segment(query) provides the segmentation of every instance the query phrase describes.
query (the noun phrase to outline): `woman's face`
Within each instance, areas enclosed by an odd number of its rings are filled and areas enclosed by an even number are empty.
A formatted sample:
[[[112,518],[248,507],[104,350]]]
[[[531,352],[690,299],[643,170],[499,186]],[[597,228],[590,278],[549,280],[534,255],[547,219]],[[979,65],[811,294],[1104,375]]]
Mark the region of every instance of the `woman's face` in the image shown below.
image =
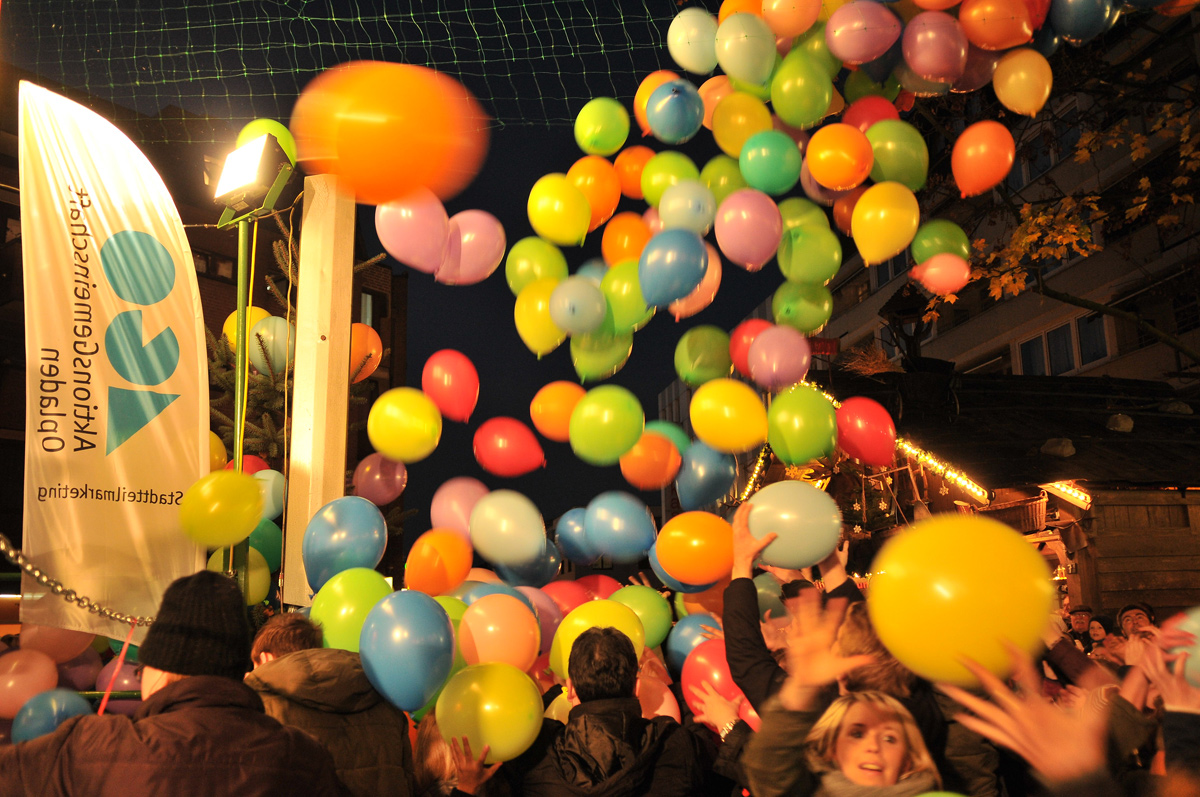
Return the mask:
[[[1089,626],[1089,635],[1093,641],[1100,641],[1104,639],[1107,634],[1103,626],[1097,621],[1093,620]]]
[[[888,786],[896,784],[902,774],[908,751],[903,726],[890,714],[871,704],[857,703],[850,707],[837,735],[834,758],[843,775],[854,784],[866,786]]]

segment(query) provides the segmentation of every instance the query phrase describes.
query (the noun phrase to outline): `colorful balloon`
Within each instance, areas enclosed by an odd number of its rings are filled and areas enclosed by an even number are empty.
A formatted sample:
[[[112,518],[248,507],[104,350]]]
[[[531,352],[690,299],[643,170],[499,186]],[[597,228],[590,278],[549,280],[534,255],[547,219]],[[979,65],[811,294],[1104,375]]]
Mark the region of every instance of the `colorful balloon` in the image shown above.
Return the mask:
[[[453,349],[443,349],[429,356],[422,370],[422,390],[435,405],[444,417],[457,421],[466,422],[476,406],[479,392],[479,378],[475,366],[467,356]]]
[[[699,171],[692,160],[684,154],[673,151],[666,151],[654,155],[644,166],[641,177],[641,189],[647,204],[657,208],[666,189],[683,181],[699,179]]]
[[[971,244],[966,234],[959,225],[944,219],[933,219],[922,224],[918,229],[911,246],[911,253],[914,261],[918,264],[923,263],[935,255],[943,253],[953,254],[964,260],[969,259],[971,251]]]
[[[460,620],[457,636],[458,647],[468,665],[495,663],[509,664],[523,671],[529,669],[537,658],[540,642],[540,631],[535,614],[520,600],[504,594],[483,596],[468,607]]]
[[[535,394],[530,406],[530,415],[535,428],[544,436],[557,442],[567,442],[569,438],[569,426],[570,416],[575,406],[584,395],[586,391],[580,386],[570,382],[556,381],[546,385]]]
[[[602,157],[590,155],[576,161],[567,172],[567,178],[583,195],[588,202],[590,213],[588,232],[593,231],[610,218],[615,211],[621,196],[620,179],[613,165]]]
[[[481,467],[495,475],[508,478],[524,475],[545,466],[545,455],[535,435],[525,424],[512,417],[496,417],[485,421],[476,431],[473,442],[473,452]]]
[[[904,251],[912,241],[918,228],[920,211],[919,205],[911,189],[897,182],[882,182],[871,187],[863,195],[855,207],[851,224],[855,242],[865,265],[881,263]]]
[[[640,214],[626,211],[615,215],[607,224],[602,235],[602,251],[605,262],[611,267],[620,262],[639,258],[644,248],[653,234]]]
[[[768,409],[768,440],[776,456],[787,465],[802,465],[831,452],[836,444],[836,412],[832,404],[817,387],[809,385],[797,385],[774,397]]]
[[[771,80],[770,97],[774,110],[781,120],[791,126],[802,129],[814,126],[827,114],[834,95],[831,76],[820,59],[803,50],[794,50],[785,57]]]
[[[842,123],[855,127],[865,134],[877,122],[887,119],[899,120],[899,113],[891,102],[877,95],[869,95],[849,104],[842,116]]]
[[[621,103],[610,97],[597,97],[587,102],[577,115],[574,126],[574,133],[576,142],[582,151],[589,155],[606,156],[614,154],[624,145],[630,131],[630,119],[628,113]]]
[[[868,465],[880,467],[890,466],[895,458],[896,429],[891,417],[884,407],[874,400],[863,397],[853,397],[844,401],[836,413],[838,446],[850,456]]]
[[[666,229],[652,237],[643,251],[638,264],[638,282],[647,305],[658,307],[665,306],[688,295],[699,285],[705,274],[708,264],[708,252],[700,235],[688,229]]]
[[[547,543],[544,522],[538,509],[526,496],[511,490],[495,490],[479,499],[473,508],[470,519],[470,539],[475,551],[492,563],[513,567],[520,567],[542,558]]]
[[[282,317],[271,316],[260,321],[253,326],[249,338],[247,352],[252,364],[260,373],[271,375],[284,373],[292,368],[296,338],[295,327]]]
[[[725,154],[718,154],[708,161],[701,170],[700,181],[710,191],[717,207],[734,191],[747,187],[746,181],[742,174],[737,160]]]
[[[860,184],[870,175],[874,160],[871,143],[859,129],[846,124],[836,123],[827,125],[814,133],[807,149],[806,161],[811,175],[818,184],[835,191],[849,190]]]
[[[541,279],[530,283],[522,289],[514,305],[514,322],[518,333],[527,348],[539,358],[553,351],[566,339],[566,332],[555,324],[550,313],[551,298],[558,283],[551,279]]]
[[[656,525],[652,515],[644,502],[629,493],[621,491],[607,491],[590,500],[583,521],[588,542],[600,555],[610,557],[614,562],[625,563],[638,562],[655,542]]]
[[[978,195],[998,185],[1007,178],[1015,159],[1015,144],[1011,132],[997,121],[985,120],[970,125],[957,138],[952,149],[951,168],[963,198]]]
[[[776,290],[772,298],[772,313],[776,324],[789,326],[806,335],[813,334],[821,330],[831,317],[833,304],[832,295],[828,289],[821,284],[811,283],[786,282]]]
[[[418,537],[409,552],[406,562],[404,582],[406,588],[425,593],[431,596],[441,595],[454,589],[464,581],[471,569],[473,551],[468,541],[456,530],[434,528]]]
[[[677,321],[694,315],[709,306],[715,297],[720,285],[722,274],[721,258],[716,248],[705,241],[705,246],[708,259],[704,276],[694,290],[686,296],[669,304],[668,309]]]
[[[718,245],[727,258],[751,272],[759,270],[775,254],[782,236],[782,218],[773,200],[763,192],[750,188],[733,191],[718,208],[715,230]]]
[[[775,63],[775,35],[760,16],[746,13],[735,13],[720,22],[715,39],[715,48],[717,60],[723,71],[732,78],[756,85],[764,83],[770,76]]]
[[[674,517],[663,526],[655,546],[659,563],[669,575],[685,583],[699,584],[716,581],[729,575],[733,562],[732,526],[716,515],[706,512],[686,512]]]
[[[530,223],[537,235],[559,246],[576,246],[582,244],[590,226],[591,210],[587,199],[565,174],[554,173],[543,176],[536,182],[530,192],[527,205],[527,212]]]
[[[814,224],[807,226],[799,226],[784,232],[777,253],[777,261],[781,272],[788,281],[824,285],[828,284],[841,268],[843,251],[839,238],[826,226]]]
[[[445,481],[435,492],[430,503],[430,517],[432,528],[450,528],[469,540],[469,524],[471,512],[479,499],[488,494],[489,490],[482,482],[470,477],[456,477]]]
[[[213,548],[233,545],[247,538],[262,518],[262,498],[258,483],[251,475],[230,470],[213,471],[200,478],[185,491],[179,507],[180,524],[185,534],[199,544]]]
[[[713,192],[704,185],[702,172],[700,181],[686,180],[668,188],[663,192],[657,210],[664,229],[682,229],[704,236],[711,228],[715,217],[717,204]]]
[[[550,665],[555,674],[562,678],[569,677],[568,668],[570,653],[575,642],[582,633],[591,627],[612,627],[625,634],[632,642],[636,656],[640,659],[645,642],[645,633],[637,614],[626,605],[609,600],[601,599],[583,603],[565,615],[556,632],[550,652]]]
[[[375,505],[366,499],[355,496],[346,496],[327,503],[309,521],[304,531],[302,557],[308,582],[315,593],[337,573],[353,568],[374,568],[381,560],[387,544],[387,527],[383,516]]]
[[[667,39],[668,52],[680,67],[690,72],[698,74],[709,74],[717,65],[717,58],[715,48],[715,40],[718,27],[717,19],[702,8],[692,7],[681,10],[668,28]]]
[[[902,25],[899,19],[882,3],[876,3],[871,0],[854,0],[831,12],[825,31],[826,43],[831,55],[849,64],[862,64],[881,58],[900,37]]]
[[[470,209],[458,213],[450,218],[450,230],[446,254],[435,273],[435,281],[450,285],[470,285],[479,283],[491,276],[503,260],[507,241],[503,226],[492,214],[476,209]]]
[[[668,70],[659,70],[648,75],[639,85],[634,98],[634,114],[643,135],[648,135],[650,131],[649,123],[647,117],[647,107],[651,96],[655,90],[665,83],[679,79],[680,75]]]
[[[681,464],[676,481],[676,489],[682,508],[687,511],[694,510],[715,502],[729,493],[735,483],[737,470],[734,455],[720,452],[703,442],[699,441],[688,446],[681,456]]]
[[[513,759],[528,749],[536,739],[542,726],[543,712],[541,696],[537,686],[529,676],[517,668],[502,662],[469,666],[449,679],[437,700],[436,713],[439,728],[445,740],[467,738],[474,754],[479,755],[485,747],[491,749],[485,763],[490,764]]]
[[[712,113],[712,129],[714,140],[725,154],[735,158],[739,157],[742,148],[747,140],[756,133],[772,129],[771,114],[761,100],[745,92],[734,91],[718,101]]]
[[[750,187],[773,196],[785,194],[798,182],[802,160],[800,152],[793,140],[784,133],[774,130],[759,132],[750,137],[743,146],[739,160],[741,173]]]
[[[631,199],[642,199],[641,176],[646,164],[656,153],[650,148],[640,145],[635,145],[620,151],[614,162],[614,167],[618,175],[622,194]]]
[[[697,647],[707,641],[704,636],[705,628],[720,629],[722,624],[715,616],[707,614],[690,614],[679,619],[668,636],[665,649],[667,662],[673,672],[680,673],[690,653]]]
[[[966,66],[969,43],[966,35],[956,19],[941,11],[931,10],[918,14],[905,26],[903,37],[903,57],[909,68],[917,75],[927,80],[953,83],[963,75]]]
[[[870,176],[876,183],[891,181],[899,182],[914,192],[923,188],[927,177],[929,158],[928,148],[919,131],[909,123],[897,120],[881,120],[870,128],[866,136],[873,150],[874,162]]]
[[[992,81],[997,97],[1004,106],[1015,113],[1035,117],[1049,97],[1053,82],[1052,70],[1045,57],[1033,48],[1018,48],[1004,54],[997,64]]]
[[[444,606],[439,601],[419,592],[404,590],[389,594],[370,609],[362,625],[359,647],[363,670],[373,687],[393,705],[404,711],[416,711],[435,696],[453,670],[455,655],[455,633],[453,623]]]
[[[750,319],[738,325],[730,334],[730,358],[737,372],[746,377],[751,378],[748,361],[749,349],[756,337],[764,330],[772,326],[771,322],[764,319]]]
[[[620,472],[629,484],[640,490],[658,490],[674,480],[679,471],[682,461],[680,453],[671,440],[661,434],[645,431],[634,446],[619,459]]]
[[[34,695],[27,700],[13,718],[11,733],[11,742],[15,744],[28,741],[53,732],[60,724],[71,717],[87,715],[92,713],[91,704],[77,693],[67,689],[51,689]]]
[[[367,426],[368,436],[373,447],[388,459],[409,464],[420,461],[433,452],[440,440],[442,421],[440,411],[430,398],[420,391],[405,386],[388,390],[377,398],[370,411]]]
[[[704,115],[704,103],[696,87],[689,81],[680,79],[668,82],[656,88],[648,100],[646,114],[651,133],[660,141],[669,145],[678,145],[690,140],[701,128]]]
[[[89,649],[95,638],[96,634],[25,622],[21,624],[20,637],[20,650],[37,650],[51,657],[57,665],[74,659]]]
[[[619,458],[636,444],[644,429],[645,419],[641,406],[634,394],[621,386],[607,385],[591,389],[576,405],[569,421],[569,439],[572,449],[580,459],[593,465],[602,466],[617,464]]]
[[[543,279],[550,279],[557,283],[567,278],[568,269],[565,257],[560,249],[550,242],[535,236],[531,236],[522,239],[513,245],[507,257],[505,271],[507,282],[514,296],[519,296],[522,290],[532,282]]]
[[[771,392],[776,392],[802,381],[808,373],[811,357],[810,345],[804,335],[790,326],[772,326],[758,335],[748,351],[748,362],[752,377],[757,385]]]
[[[379,572],[363,567],[354,567],[337,573],[325,582],[313,599],[310,616],[313,621],[320,624],[324,633],[325,646],[359,652],[360,638],[365,620],[375,605],[394,591]]]
[[[1028,8],[1022,0],[963,0],[958,12],[958,20],[969,41],[977,47],[988,50],[1003,50],[1029,43],[1032,37],[1033,29]],[[1055,29],[1061,31],[1055,23]]]
[[[627,361],[632,351],[632,332],[618,333],[599,332],[573,336],[570,342],[571,359],[574,369],[582,382],[607,379],[621,369]]]
[[[609,599],[632,609],[642,624],[645,635],[645,646],[655,648],[662,644],[665,640],[672,626],[672,618],[670,606],[666,599],[655,590],[649,587],[638,585],[630,585],[622,588],[613,593]]]
[[[375,207],[375,228],[381,244],[388,253],[398,261],[424,273],[433,274],[442,262],[449,240],[449,218],[442,203],[434,193],[426,188],[418,188],[410,193]]]
[[[690,420],[696,437],[720,452],[733,454],[742,453],[762,444],[766,438],[766,412],[760,397],[753,389],[744,383],[728,378],[711,380],[700,387],[692,397],[689,407]]]

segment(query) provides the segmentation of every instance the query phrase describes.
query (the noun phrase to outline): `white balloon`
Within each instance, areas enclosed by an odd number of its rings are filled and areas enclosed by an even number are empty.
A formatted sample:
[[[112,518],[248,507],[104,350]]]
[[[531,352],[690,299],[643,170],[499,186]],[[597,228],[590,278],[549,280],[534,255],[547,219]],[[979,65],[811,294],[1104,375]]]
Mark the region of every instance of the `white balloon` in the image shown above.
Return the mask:
[[[718,25],[716,18],[698,6],[683,10],[672,22],[668,31],[667,40],[669,53],[679,66],[687,71],[698,74],[706,74],[712,72],[717,65],[715,42]]]
[[[490,492],[477,501],[470,515],[470,539],[475,551],[492,563],[509,567],[521,567],[541,559],[545,554],[547,539],[543,518],[537,508],[529,498],[515,491],[502,489]]]
[[[657,210],[664,229],[680,228],[689,230],[703,236],[711,230],[717,211],[716,201],[712,191],[698,180],[684,180],[664,190]]]

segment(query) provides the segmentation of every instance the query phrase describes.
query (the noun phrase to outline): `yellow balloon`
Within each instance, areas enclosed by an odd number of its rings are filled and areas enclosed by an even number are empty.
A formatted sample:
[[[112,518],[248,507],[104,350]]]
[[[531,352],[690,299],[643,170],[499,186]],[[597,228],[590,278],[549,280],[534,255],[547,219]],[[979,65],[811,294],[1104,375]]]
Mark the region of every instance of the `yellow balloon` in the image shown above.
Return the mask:
[[[210,458],[209,463],[210,471],[222,470],[228,462],[228,453],[222,439],[214,432],[210,430],[209,444],[210,442]]]
[[[771,115],[765,104],[757,98],[745,92],[735,91],[720,100],[713,111],[712,128],[714,139],[723,152],[734,158],[739,158],[744,144],[754,134],[772,129]]]
[[[827,22],[832,14],[851,0],[822,0],[822,6],[818,18],[818,22]]]
[[[1013,669],[1003,642],[1008,641],[1032,655],[1039,648],[1041,636],[1049,621],[1055,592],[1049,569],[1038,551],[1015,530],[993,519],[948,513],[921,521],[888,542],[872,564],[875,571],[868,594],[869,615],[881,641],[902,664],[928,680],[971,687],[979,684],[959,660],[964,657],[971,658],[1002,679]]]
[[[751,450],[767,440],[767,418],[766,409],[759,394],[747,384],[733,379],[724,378],[709,380],[695,392],[690,404],[690,420],[697,438],[719,452],[736,454]]]
[[[912,191],[901,183],[888,181],[871,186],[863,193],[854,208],[851,220],[852,236],[865,265],[879,264],[904,251],[912,241],[919,226],[920,207]]]
[[[491,748],[486,763],[510,760],[525,752],[538,737],[543,722],[543,708],[539,689],[530,677],[512,665],[501,663],[488,663],[467,667],[449,678],[437,700],[435,710],[439,728],[445,740],[467,737],[473,755],[479,755],[485,746]]]
[[[1029,48],[1020,48],[1007,52],[997,64],[993,79],[993,86],[997,97],[1004,106],[1015,113],[1034,117],[1042,108],[1050,95],[1053,82],[1052,70],[1046,58],[1036,50]]]
[[[369,412],[367,428],[370,441],[376,450],[385,457],[394,461],[413,463],[426,458],[438,445],[442,428],[442,417],[434,402],[419,390],[407,387],[399,387],[387,391],[378,397]]]
[[[248,559],[246,593],[245,597],[246,605],[250,606],[260,603],[266,599],[270,589],[271,581],[271,573],[268,565],[263,555],[256,549],[250,547]],[[224,572],[222,565],[224,550],[219,548],[210,556],[207,566],[208,570],[216,572]]]
[[[263,502],[258,480],[252,476],[236,471],[222,469],[203,476],[189,487],[182,497],[179,508],[180,523],[185,534],[196,542],[210,548],[229,546],[246,539],[261,520]]]
[[[586,630],[593,627],[613,627],[625,634],[632,642],[636,656],[640,660],[644,646],[645,636],[643,625],[635,612],[627,606],[611,600],[596,600],[583,603],[565,616],[555,633],[549,655],[549,660],[552,671],[561,677],[567,677],[570,652],[577,638]]]
[[[246,312],[246,339],[249,340],[249,331],[259,322],[271,316],[270,312],[262,308],[248,305]],[[232,348],[236,343],[237,315],[236,309],[225,321],[222,328],[223,334]]]
[[[544,713],[545,718],[556,720],[565,724],[569,718],[569,713],[572,707],[566,693],[562,692],[556,697],[547,708]]]
[[[544,176],[535,183],[529,195],[527,207],[528,218],[537,235],[559,246],[575,246],[583,243],[591,221],[591,208],[584,194],[563,173],[552,173]]]
[[[514,306],[514,319],[518,333],[525,344],[539,358],[551,352],[561,344],[566,337],[566,333],[553,322],[550,315],[550,298],[559,281],[554,279],[544,278],[530,283],[521,289]]]

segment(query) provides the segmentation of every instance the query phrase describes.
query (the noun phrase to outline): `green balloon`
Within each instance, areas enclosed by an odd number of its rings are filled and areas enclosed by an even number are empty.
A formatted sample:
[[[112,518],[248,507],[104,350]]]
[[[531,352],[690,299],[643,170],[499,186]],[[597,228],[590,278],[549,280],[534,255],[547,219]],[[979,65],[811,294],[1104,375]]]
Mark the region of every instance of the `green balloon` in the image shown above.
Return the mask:
[[[343,649],[358,653],[361,630],[368,613],[377,603],[393,591],[382,575],[372,569],[359,567],[345,570],[334,575],[319,590],[313,600],[310,615],[311,619],[323,627],[325,647]]]
[[[730,335],[723,330],[713,325],[701,325],[688,330],[678,341],[674,356],[675,369],[680,378],[690,386],[696,387],[710,380],[730,376],[733,366],[730,351]]]
[[[611,311],[611,306],[600,328],[590,333],[572,336],[570,343],[571,358],[577,374],[582,382],[603,380],[611,376],[621,369],[627,361],[632,352],[632,332],[618,334],[613,331]]]
[[[601,290],[607,301],[605,326],[609,326],[607,315],[611,314],[611,333],[619,335],[630,333],[644,326],[654,314],[655,308],[648,306],[643,296],[638,275],[638,260],[630,259],[615,264],[607,271],[601,282]]]
[[[794,127],[805,128],[814,126],[824,118],[832,100],[833,90],[831,79],[825,69],[805,52],[792,50],[783,60],[771,82],[771,101],[776,113],[782,121]]]
[[[842,68],[842,62],[831,54],[828,48],[825,34],[826,22],[817,22],[794,41],[791,51],[800,51],[805,53],[823,68],[832,80],[836,79]]]
[[[250,547],[256,548],[265,559],[269,568],[272,573],[278,572],[281,567],[283,538],[281,529],[272,520],[262,519],[249,537]]]
[[[645,634],[645,645],[649,648],[657,647],[664,642],[672,626],[671,607],[667,600],[655,590],[649,587],[638,585],[631,585],[617,590],[608,599],[622,604],[633,610],[642,623]]]
[[[460,599],[448,595],[434,596],[434,600],[445,610],[455,629],[457,632],[457,626],[467,608],[467,604]]]
[[[648,160],[644,166],[641,178],[641,188],[646,202],[653,207],[657,207],[666,189],[685,180],[698,180],[700,175],[695,163],[684,154],[668,150],[657,154]]]
[[[718,207],[728,195],[747,186],[746,181],[741,172],[738,160],[724,154],[719,154],[707,162],[700,173],[700,181],[712,192]]]
[[[911,245],[911,252],[915,262],[919,264],[940,253],[951,253],[969,261],[971,252],[971,246],[967,235],[959,225],[944,219],[933,219],[921,225],[918,229]]]
[[[604,466],[616,464],[621,456],[635,445],[643,432],[645,424],[644,412],[635,395],[625,388],[615,385],[604,385],[588,391],[575,406],[569,422],[569,443],[578,457],[589,464]]]
[[[768,426],[768,442],[776,456],[787,465],[801,465],[832,452],[836,443],[837,436],[836,411],[831,402],[814,386],[801,384],[790,388],[773,399],[767,410]]]
[[[877,183],[887,181],[899,182],[915,192],[925,186],[928,171],[929,155],[927,146],[919,131],[909,123],[899,120],[887,119],[874,123],[865,134],[872,146],[874,157],[871,179]]]
[[[827,288],[819,284],[792,282],[788,281],[779,287],[772,299],[772,311],[775,323],[790,326],[807,335],[818,331],[827,323],[832,313],[832,295]]]
[[[894,76],[890,76],[884,84],[874,82],[863,70],[857,70],[849,73],[844,83],[843,90],[844,99],[848,106],[862,97],[874,95],[881,96],[890,101],[894,101],[900,92],[900,85]]]
[[[628,112],[622,104],[613,98],[599,97],[591,100],[581,110],[576,119],[574,129],[575,139],[581,150],[590,155],[607,156],[618,152],[624,144],[630,131],[630,121]]]
[[[684,603],[684,598],[685,594],[681,592],[676,592],[673,601],[673,606],[674,606],[677,619],[681,619],[689,614]]]
[[[785,278],[790,282],[825,285],[835,276],[841,266],[843,253],[841,244],[836,234],[826,227],[812,226],[792,229],[784,232],[777,253],[777,262]]]
[[[830,219],[823,208],[810,200],[799,197],[790,197],[782,201],[777,205],[782,217],[784,231],[811,225],[830,229]]]
[[[645,432],[653,432],[669,438],[681,455],[690,447],[692,441],[683,428],[676,424],[665,420],[648,421],[645,427]]]
[[[765,102],[769,101],[770,97],[770,88],[773,77],[780,67],[783,59],[776,51],[775,60],[771,74],[762,84],[754,84],[732,77],[729,78],[731,87],[736,91],[747,93]]]
[[[541,279],[552,279],[562,282],[568,275],[568,268],[565,256],[557,246],[537,236],[530,236],[520,240],[512,246],[506,259],[505,273],[508,284],[514,296],[519,295],[522,289],[532,282]]]
[[[454,656],[451,669],[446,679],[426,704],[412,714],[413,722],[419,722],[424,715],[434,708],[446,682],[454,675],[466,667],[466,662],[457,644],[459,625],[467,606],[464,602],[451,596],[437,596],[433,599],[440,604],[446,611],[451,621],[456,640]]]
[[[742,174],[749,186],[772,196],[780,196],[795,186],[800,176],[802,157],[795,141],[785,133],[774,129],[753,134],[744,144],[740,154],[739,165]]]

